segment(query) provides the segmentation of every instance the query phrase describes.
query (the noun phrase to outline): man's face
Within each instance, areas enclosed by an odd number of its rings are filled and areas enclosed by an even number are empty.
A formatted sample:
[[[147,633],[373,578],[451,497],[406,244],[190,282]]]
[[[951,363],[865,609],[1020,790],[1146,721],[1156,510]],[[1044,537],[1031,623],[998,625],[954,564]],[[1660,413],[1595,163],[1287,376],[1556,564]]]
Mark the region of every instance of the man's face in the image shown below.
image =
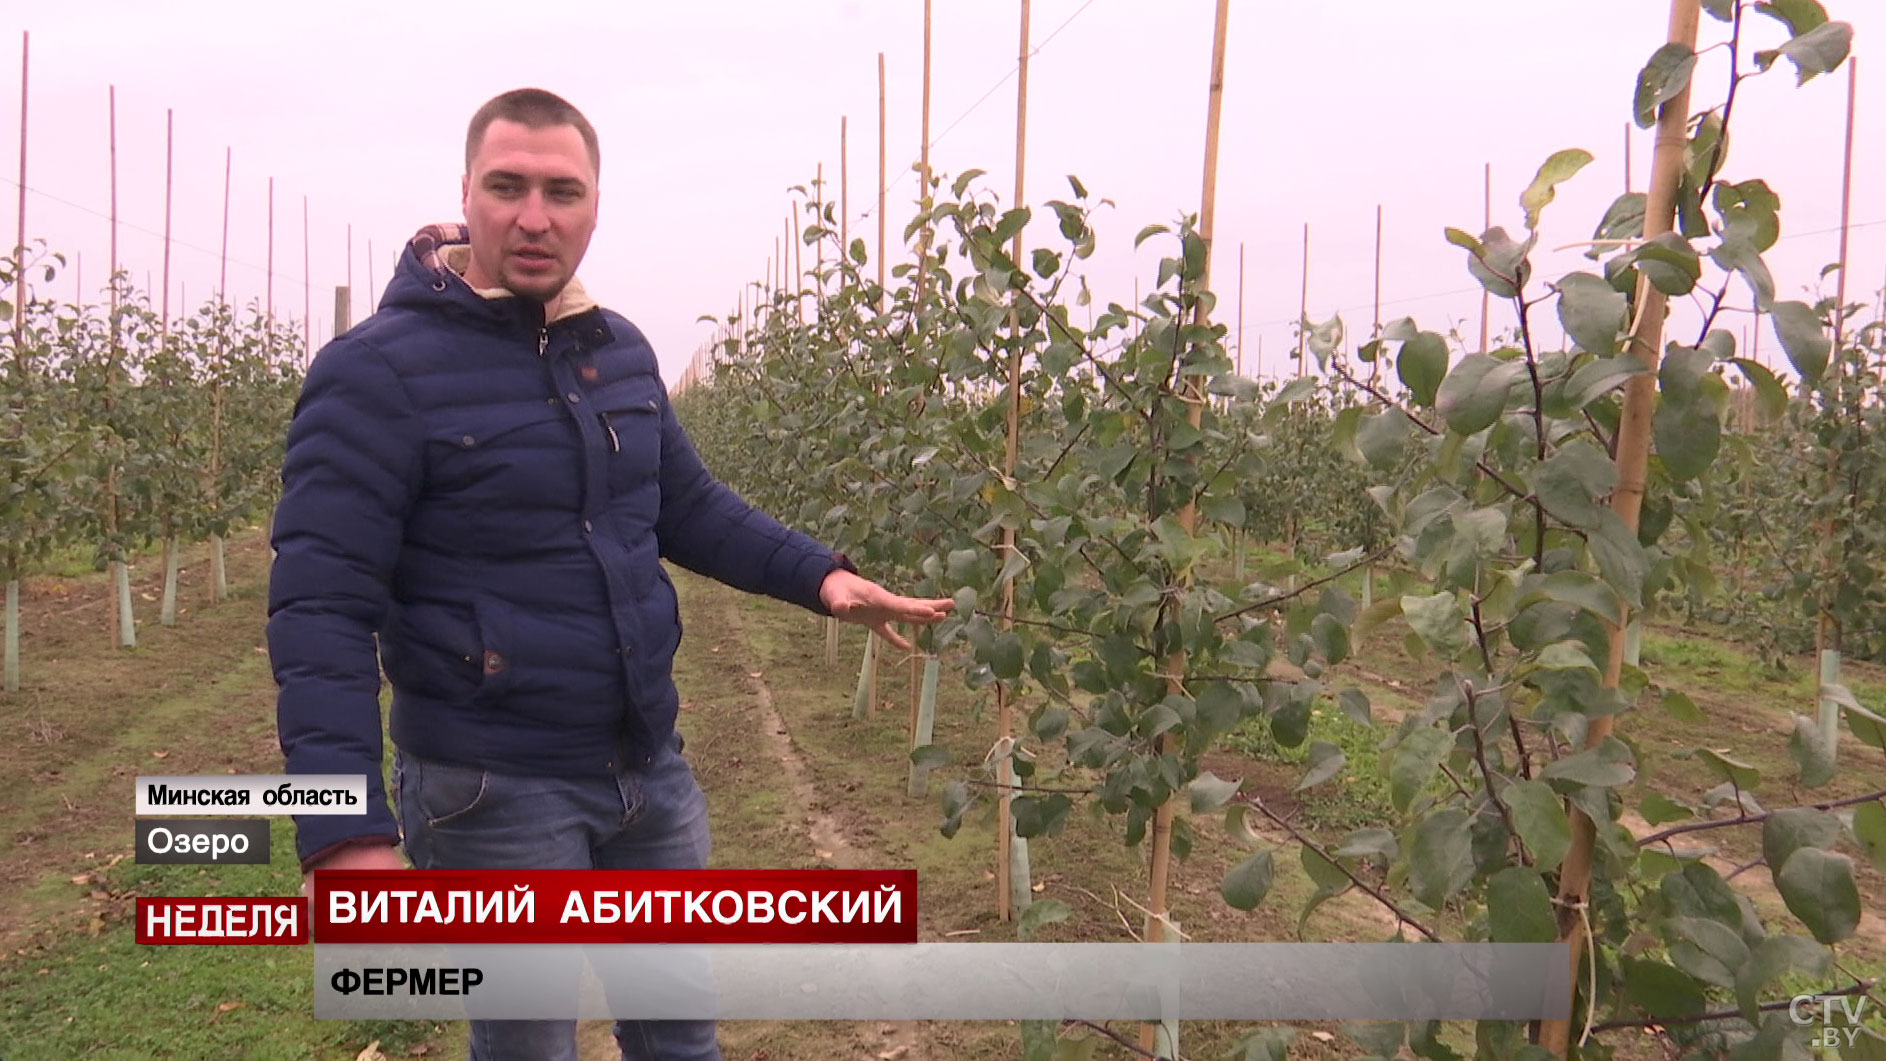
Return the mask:
[[[556,298],[572,278],[587,249],[596,224],[598,200],[596,173],[580,131],[570,125],[556,125],[535,129],[500,118],[488,126],[462,186],[464,216],[470,231],[472,261],[465,278],[473,287],[503,287],[520,296],[547,303]]]

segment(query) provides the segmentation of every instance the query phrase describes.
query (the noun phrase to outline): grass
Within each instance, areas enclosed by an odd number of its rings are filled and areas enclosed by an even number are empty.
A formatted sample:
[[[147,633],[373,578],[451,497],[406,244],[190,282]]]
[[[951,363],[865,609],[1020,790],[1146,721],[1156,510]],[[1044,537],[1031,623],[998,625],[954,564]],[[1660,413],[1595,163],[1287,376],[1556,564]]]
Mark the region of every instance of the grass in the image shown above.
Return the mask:
[[[1336,746],[1345,756],[1346,763],[1334,777],[1297,795],[1304,823],[1324,830],[1341,831],[1379,824],[1392,816],[1385,766],[1381,761],[1382,730],[1351,718],[1329,701],[1312,710],[1308,738],[1295,749],[1278,745],[1266,718],[1247,720],[1225,738],[1225,747],[1250,757],[1296,768],[1301,773],[1312,747],[1320,741]]]

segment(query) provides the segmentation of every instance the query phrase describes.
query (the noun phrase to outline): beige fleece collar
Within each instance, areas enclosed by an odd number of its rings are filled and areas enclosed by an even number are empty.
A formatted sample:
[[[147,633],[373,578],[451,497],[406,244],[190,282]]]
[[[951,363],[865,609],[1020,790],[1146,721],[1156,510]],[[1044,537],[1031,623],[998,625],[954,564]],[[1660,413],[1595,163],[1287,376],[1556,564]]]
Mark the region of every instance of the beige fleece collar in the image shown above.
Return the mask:
[[[573,276],[556,299],[546,307],[546,324],[581,314],[597,307],[597,303],[589,297],[579,279]],[[439,257],[447,267],[462,278],[470,264],[471,250],[469,244],[445,244],[438,248]],[[487,299],[516,297],[512,291],[502,287],[484,288],[473,287],[474,292]]]

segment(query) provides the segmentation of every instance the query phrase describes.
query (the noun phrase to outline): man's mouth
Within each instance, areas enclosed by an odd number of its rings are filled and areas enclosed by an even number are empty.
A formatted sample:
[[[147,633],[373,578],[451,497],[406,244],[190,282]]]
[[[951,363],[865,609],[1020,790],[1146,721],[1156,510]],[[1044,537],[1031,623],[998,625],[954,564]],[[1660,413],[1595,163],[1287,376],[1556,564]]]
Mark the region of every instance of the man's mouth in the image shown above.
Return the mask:
[[[526,248],[513,252],[514,256],[528,264],[538,265],[551,263],[555,260],[553,255],[547,251],[533,248]]]

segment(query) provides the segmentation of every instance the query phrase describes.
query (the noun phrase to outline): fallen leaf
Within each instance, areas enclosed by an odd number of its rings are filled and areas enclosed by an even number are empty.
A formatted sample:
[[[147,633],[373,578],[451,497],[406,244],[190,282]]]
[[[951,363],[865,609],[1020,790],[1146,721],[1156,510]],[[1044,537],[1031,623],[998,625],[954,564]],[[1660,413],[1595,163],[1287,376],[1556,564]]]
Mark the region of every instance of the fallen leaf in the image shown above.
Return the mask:
[[[755,672],[750,672],[746,675],[752,679],[760,679],[763,675],[763,671],[757,671]]]
[[[74,876],[69,879],[69,883],[76,885],[84,885],[92,882],[93,874],[89,872]]]
[[[433,1044],[426,1042],[422,1042],[413,1045],[407,1050],[408,1056],[423,1056],[431,1051]]]
[[[105,921],[99,917],[93,917],[88,927],[90,935],[96,935],[103,931],[107,926]],[[105,967],[101,965],[101,970]]]
[[[819,849],[815,849],[816,856],[823,859],[829,859],[834,857],[834,853],[831,851]]]
[[[880,1061],[895,1061],[909,1051],[909,1044],[903,1044],[889,1050],[882,1052],[877,1055]]]
[[[387,1061],[386,1055],[380,1050],[380,1040],[374,1040],[356,1055],[355,1061]]]
[[[105,900],[111,897],[109,891],[95,889],[89,892],[89,897],[95,900]]]
[[[1045,883],[1036,883],[1032,885],[1031,890],[1038,893],[1045,890]]]
[[[1311,1033],[1312,1037],[1321,1042],[1330,1042],[1334,1040],[1335,1036],[1327,1031],[1318,1030]]]
[[[153,758],[160,759],[168,758],[167,757],[169,753],[167,750],[156,750],[151,753]]]

